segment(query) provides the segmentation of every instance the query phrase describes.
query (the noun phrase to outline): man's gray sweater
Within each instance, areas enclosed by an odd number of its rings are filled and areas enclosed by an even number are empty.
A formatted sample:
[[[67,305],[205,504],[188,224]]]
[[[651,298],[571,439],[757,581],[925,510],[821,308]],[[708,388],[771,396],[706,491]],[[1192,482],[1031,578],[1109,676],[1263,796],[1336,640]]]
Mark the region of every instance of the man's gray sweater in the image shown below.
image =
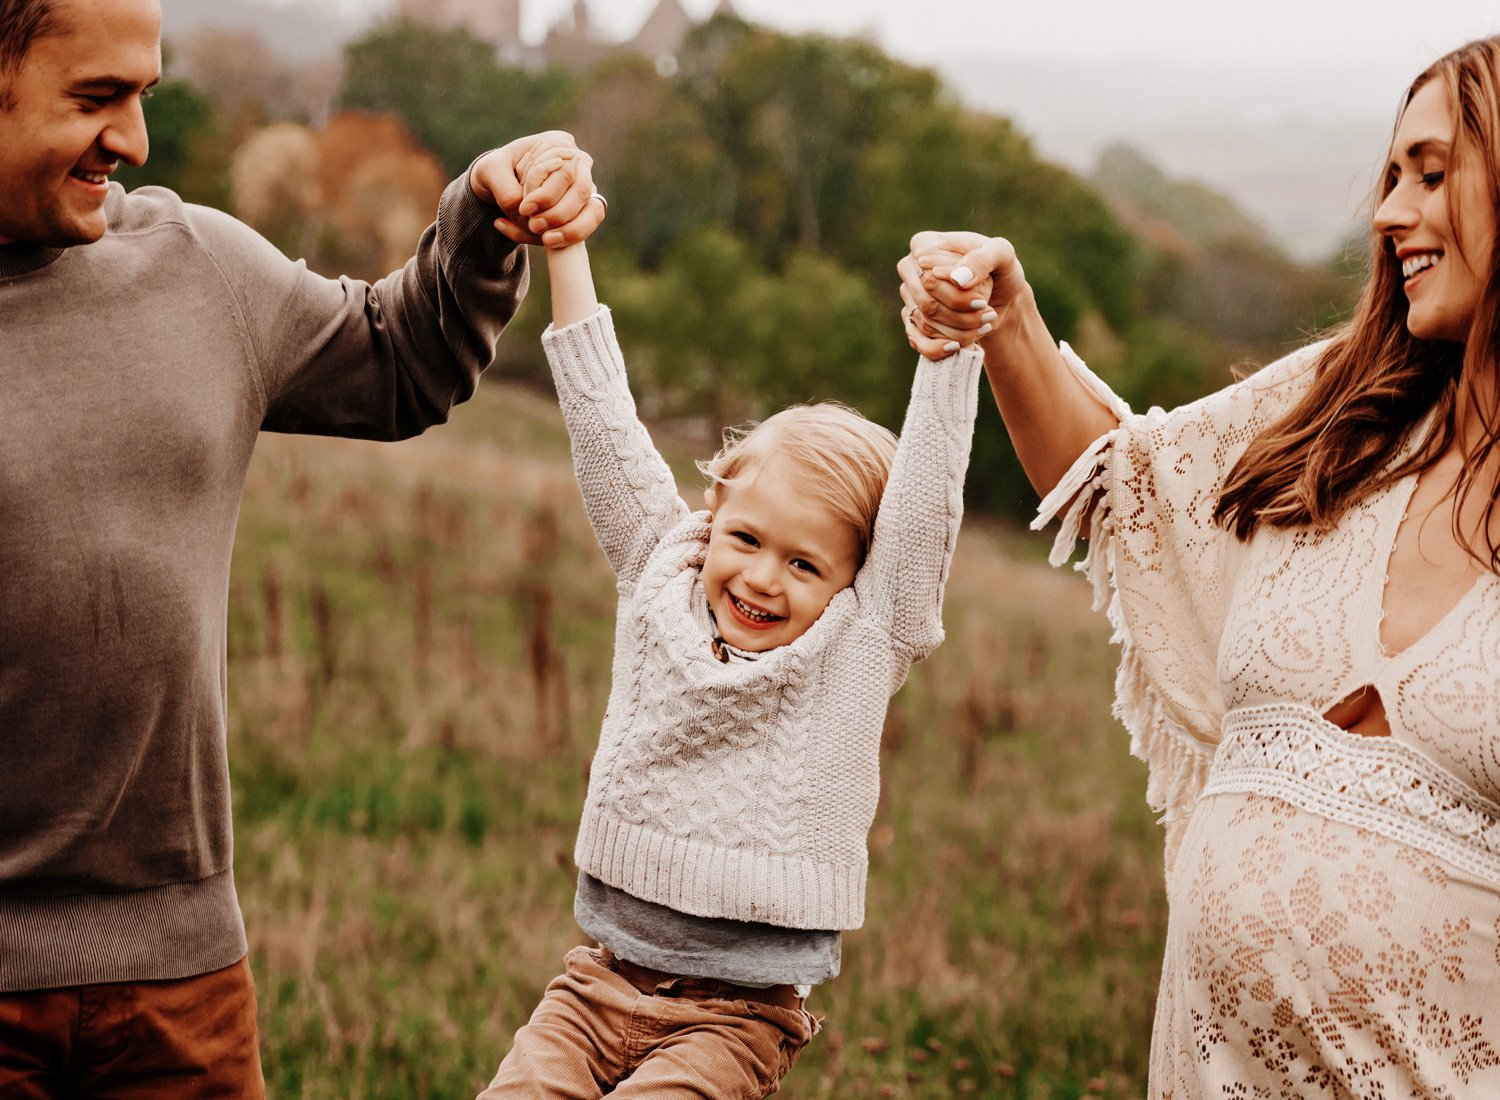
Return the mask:
[[[469,396],[526,287],[526,257],[492,228],[493,213],[460,179],[449,186],[413,260],[376,285],[317,277],[226,214],[186,204],[165,189],[110,190],[107,234],[94,244],[58,250],[19,245],[0,247],[0,991],[190,976],[230,965],[245,954],[246,941],[234,887],[226,735],[226,609],[231,549],[247,463],[261,429],[390,440],[418,434]]]

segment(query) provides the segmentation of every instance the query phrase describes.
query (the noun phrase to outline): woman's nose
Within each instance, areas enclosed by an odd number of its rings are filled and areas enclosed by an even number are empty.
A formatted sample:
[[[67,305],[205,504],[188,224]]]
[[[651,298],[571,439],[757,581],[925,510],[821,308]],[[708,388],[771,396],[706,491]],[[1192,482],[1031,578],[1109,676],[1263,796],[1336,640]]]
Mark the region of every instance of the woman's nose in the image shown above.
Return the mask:
[[[1411,227],[1414,221],[1414,205],[1411,200],[1409,190],[1398,184],[1385,197],[1376,209],[1372,221],[1373,230],[1382,235],[1389,236]]]

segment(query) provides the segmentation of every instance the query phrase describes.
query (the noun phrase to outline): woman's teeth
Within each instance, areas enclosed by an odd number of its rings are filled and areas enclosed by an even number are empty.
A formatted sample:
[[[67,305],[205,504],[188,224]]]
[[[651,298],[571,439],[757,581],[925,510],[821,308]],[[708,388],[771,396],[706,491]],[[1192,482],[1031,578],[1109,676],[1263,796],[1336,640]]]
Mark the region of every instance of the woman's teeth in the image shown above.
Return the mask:
[[[1410,278],[1419,272],[1436,264],[1441,257],[1439,253],[1420,253],[1409,256],[1402,261],[1402,272],[1404,278]]]

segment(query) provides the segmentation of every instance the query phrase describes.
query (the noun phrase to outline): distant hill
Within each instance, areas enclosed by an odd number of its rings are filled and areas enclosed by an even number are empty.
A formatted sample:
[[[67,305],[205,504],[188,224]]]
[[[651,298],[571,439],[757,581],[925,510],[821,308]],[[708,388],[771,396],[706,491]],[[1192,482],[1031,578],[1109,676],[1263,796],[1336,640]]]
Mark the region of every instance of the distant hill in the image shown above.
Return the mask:
[[[1268,232],[1229,197],[1197,181],[1171,178],[1133,146],[1121,143],[1107,147],[1100,155],[1088,179],[1110,202],[1117,215],[1133,232],[1173,252],[1199,251],[1233,241],[1268,242]]]
[[[1096,62],[969,55],[950,58],[937,65],[969,106],[1012,116],[1045,155],[1086,175],[1107,147],[1126,141],[1173,177],[1199,179],[1249,212],[1289,254],[1303,261],[1326,261],[1369,215],[1364,205],[1383,157],[1400,91],[1380,69],[1330,63],[1317,69],[1275,70],[1123,60]]]

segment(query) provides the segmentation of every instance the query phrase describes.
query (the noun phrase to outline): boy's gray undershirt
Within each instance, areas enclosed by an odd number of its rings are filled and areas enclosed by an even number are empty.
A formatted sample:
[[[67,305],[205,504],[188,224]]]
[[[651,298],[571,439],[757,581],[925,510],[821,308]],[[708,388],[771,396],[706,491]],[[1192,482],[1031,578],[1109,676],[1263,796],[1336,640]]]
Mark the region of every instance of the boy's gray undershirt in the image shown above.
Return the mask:
[[[686,976],[708,978],[751,986],[784,984],[812,986],[838,975],[841,958],[841,932],[796,929],[736,920],[698,917],[637,898],[580,872],[575,900],[575,920],[586,934],[615,955],[640,966]]]

